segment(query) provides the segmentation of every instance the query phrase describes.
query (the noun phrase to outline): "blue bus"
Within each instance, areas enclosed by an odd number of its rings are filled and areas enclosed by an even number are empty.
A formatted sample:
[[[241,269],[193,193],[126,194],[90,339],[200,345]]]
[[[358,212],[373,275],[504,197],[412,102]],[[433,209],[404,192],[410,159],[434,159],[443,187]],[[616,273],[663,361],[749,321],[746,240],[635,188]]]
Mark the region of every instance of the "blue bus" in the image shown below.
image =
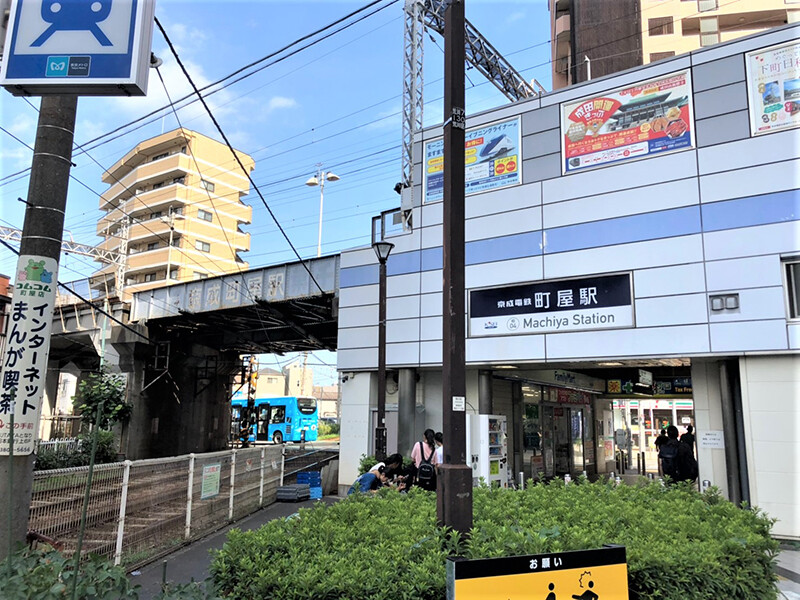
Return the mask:
[[[276,397],[272,398],[255,398],[256,423],[251,426],[249,442],[262,441],[271,441],[276,444],[288,442],[313,441],[317,440],[318,419],[317,400],[312,397]],[[242,393],[236,393],[232,400],[232,430],[237,437],[243,409],[247,406],[247,399]]]

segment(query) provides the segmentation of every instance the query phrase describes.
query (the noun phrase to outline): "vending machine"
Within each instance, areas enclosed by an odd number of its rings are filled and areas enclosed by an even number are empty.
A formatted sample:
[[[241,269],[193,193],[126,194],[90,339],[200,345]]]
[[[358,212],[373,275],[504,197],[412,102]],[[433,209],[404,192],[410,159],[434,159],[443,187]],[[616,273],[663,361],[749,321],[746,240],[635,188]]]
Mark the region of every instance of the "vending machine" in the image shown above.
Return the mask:
[[[508,483],[507,421],[505,416],[495,415],[475,415],[467,414],[467,454],[473,474],[473,484],[478,485],[482,477],[487,485],[507,488]]]

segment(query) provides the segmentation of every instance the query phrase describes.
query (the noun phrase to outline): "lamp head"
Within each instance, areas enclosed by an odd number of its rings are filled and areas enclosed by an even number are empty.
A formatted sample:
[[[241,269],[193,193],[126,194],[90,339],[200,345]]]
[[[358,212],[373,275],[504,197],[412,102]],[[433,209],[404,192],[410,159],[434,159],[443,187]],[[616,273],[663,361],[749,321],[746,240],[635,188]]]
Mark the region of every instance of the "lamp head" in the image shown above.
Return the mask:
[[[331,172],[327,172],[324,178],[328,181],[334,181],[341,180],[339,176]]]
[[[310,186],[315,186],[319,185],[319,182],[316,176],[311,176],[305,183],[305,185]]]
[[[393,243],[383,240],[372,243],[372,246],[377,256],[380,263],[385,263],[391,251],[394,247]]]

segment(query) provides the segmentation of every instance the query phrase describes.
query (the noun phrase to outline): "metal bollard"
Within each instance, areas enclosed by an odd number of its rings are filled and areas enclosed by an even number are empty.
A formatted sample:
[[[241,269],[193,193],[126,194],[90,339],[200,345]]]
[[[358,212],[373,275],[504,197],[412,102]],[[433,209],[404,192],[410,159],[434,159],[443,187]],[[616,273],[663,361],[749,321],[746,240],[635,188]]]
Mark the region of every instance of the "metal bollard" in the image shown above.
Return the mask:
[[[565,486],[569,484],[571,482],[571,478],[570,474],[565,474],[564,478]]]
[[[519,481],[519,488],[520,490],[524,490],[524,472],[520,471],[518,475]]]

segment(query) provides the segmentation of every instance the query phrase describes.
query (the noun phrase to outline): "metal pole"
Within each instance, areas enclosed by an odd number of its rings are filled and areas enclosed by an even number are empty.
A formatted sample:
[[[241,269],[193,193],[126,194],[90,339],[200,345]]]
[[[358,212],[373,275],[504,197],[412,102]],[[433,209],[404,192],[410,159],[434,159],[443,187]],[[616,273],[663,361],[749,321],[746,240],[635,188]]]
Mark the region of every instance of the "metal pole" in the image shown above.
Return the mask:
[[[233,521],[234,507],[235,481],[236,459],[237,450],[232,450],[231,463],[230,483],[229,506],[229,512],[228,517],[229,521]]]
[[[59,261],[71,159],[77,100],[77,96],[50,96],[42,98],[30,177],[17,273],[24,269],[21,259],[33,256]],[[8,507],[13,516],[9,524],[0,519],[0,560],[4,557],[13,542],[24,542],[28,528],[33,476],[33,453],[15,456],[0,456],[0,482],[12,477],[12,485],[0,487],[0,506]],[[50,346],[50,339],[48,335],[38,348],[39,358],[46,360]],[[53,305],[49,303],[40,317],[47,323],[53,320]],[[40,408],[43,393],[40,388],[40,394],[28,399],[28,403]],[[52,274],[52,284],[57,281],[57,271]]]
[[[323,214],[324,182],[324,174],[321,169],[318,172],[318,178],[320,190],[319,222],[318,237],[317,257],[321,256],[322,223]]]
[[[264,476],[265,478],[265,462],[266,448],[262,448],[260,458],[260,471],[259,494],[259,507],[263,506]]]
[[[187,498],[185,526],[185,539],[189,539],[191,535],[191,519],[193,495],[193,485],[195,465],[196,457],[194,453],[189,454],[189,468],[188,475]]]
[[[465,185],[465,31],[464,0],[453,0],[446,8],[444,34],[445,45],[444,124],[443,264],[443,430],[446,441],[444,463],[439,469],[437,501],[437,521],[441,524],[467,536],[472,526],[472,470],[467,464],[466,447],[465,303],[465,212],[464,207]]]
[[[285,462],[285,446],[281,446],[281,460],[280,477],[279,486],[284,486]]]
[[[386,259],[379,259],[379,289],[378,344],[378,387],[377,410],[377,424],[375,430],[375,456],[378,461],[386,459],[387,443],[387,437],[385,423],[386,379],[386,304],[387,286]]]
[[[121,562],[122,549],[124,532],[126,509],[129,481],[131,462],[129,459],[124,462],[124,468],[121,495],[119,512],[114,564],[118,566]]]

